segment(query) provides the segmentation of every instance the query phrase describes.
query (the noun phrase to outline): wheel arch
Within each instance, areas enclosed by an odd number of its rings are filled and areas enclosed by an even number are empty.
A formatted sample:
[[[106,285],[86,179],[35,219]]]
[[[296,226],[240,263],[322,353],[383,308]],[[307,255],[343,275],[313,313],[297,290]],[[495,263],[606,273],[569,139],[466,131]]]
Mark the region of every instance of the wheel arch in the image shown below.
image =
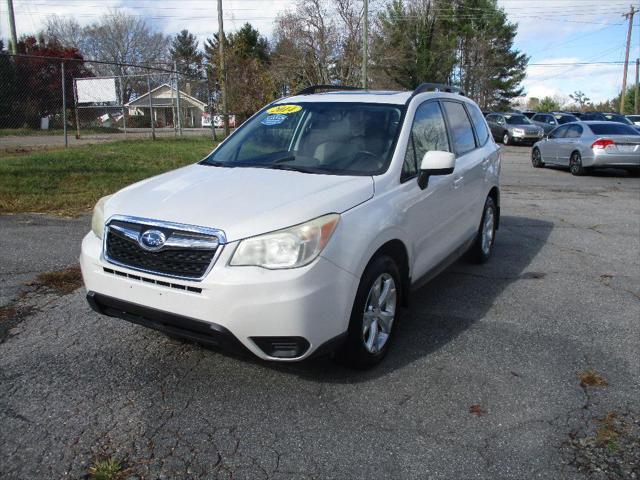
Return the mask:
[[[401,300],[403,306],[408,306],[409,295],[410,291],[410,277],[409,256],[406,246],[402,240],[396,238],[387,241],[375,251],[367,263],[365,269],[377,258],[383,255],[386,255],[392,258],[397,264],[401,274],[401,278],[402,296]]]

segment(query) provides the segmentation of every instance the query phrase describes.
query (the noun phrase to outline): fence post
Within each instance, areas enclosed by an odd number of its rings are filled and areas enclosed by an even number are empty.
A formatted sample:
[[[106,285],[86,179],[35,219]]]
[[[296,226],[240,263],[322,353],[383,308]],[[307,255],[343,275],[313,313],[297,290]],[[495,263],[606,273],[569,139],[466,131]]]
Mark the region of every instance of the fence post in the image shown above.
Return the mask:
[[[69,147],[68,146],[67,127],[66,104],[66,92],[65,69],[65,65],[63,60],[61,63],[61,74],[62,96],[62,109],[64,140],[65,148]]]
[[[174,87],[177,81],[176,77],[174,72],[171,77],[170,84],[171,99],[172,117],[172,122],[174,130],[174,138],[177,138],[178,134],[177,126],[176,111],[176,105],[174,101],[175,96],[174,93]]]
[[[209,111],[211,126],[212,134],[212,138],[214,142],[217,140],[216,137],[214,117],[214,111],[209,84],[209,80],[207,77],[207,106]]]
[[[177,62],[174,62],[174,68],[176,80],[176,101],[177,115],[178,131],[181,138],[182,136],[182,126],[181,109],[180,105],[179,74],[177,68]]]
[[[119,85],[120,93],[120,99],[122,107],[122,114],[123,126],[125,138],[127,138],[126,116],[125,106],[124,101],[124,94],[122,82],[122,77],[118,76]]]
[[[147,72],[147,77],[148,95],[149,99],[150,119],[151,123],[152,139],[154,140],[156,139],[154,122],[153,113],[153,106],[151,86],[151,75],[149,69],[147,69],[148,73]]]
[[[80,138],[80,130],[79,115],[78,106],[77,89],[77,85],[76,78],[74,78],[73,81],[74,104],[75,115],[76,125],[76,139],[79,140]]]

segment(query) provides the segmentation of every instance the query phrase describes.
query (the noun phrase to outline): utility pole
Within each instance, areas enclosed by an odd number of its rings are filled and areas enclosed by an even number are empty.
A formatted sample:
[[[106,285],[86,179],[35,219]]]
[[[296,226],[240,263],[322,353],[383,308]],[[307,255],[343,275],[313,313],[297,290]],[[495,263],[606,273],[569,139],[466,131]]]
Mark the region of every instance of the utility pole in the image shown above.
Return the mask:
[[[363,44],[362,55],[362,87],[366,90],[368,87],[368,26],[369,22],[368,7],[368,0],[363,0],[363,27],[362,40]]]
[[[639,100],[639,83],[640,59],[636,59],[636,66],[635,87],[634,108],[634,114],[638,115],[639,109],[639,104],[638,106]]]
[[[223,19],[222,0],[218,0],[218,16],[219,30],[218,34],[219,50],[219,64],[220,72],[219,79],[222,97],[224,132],[225,139],[229,134],[229,122],[228,107],[226,85],[226,73],[224,51],[225,38],[223,24]]]
[[[628,65],[630,45],[632,30],[633,18],[636,11],[635,7],[631,5],[629,13],[623,14],[624,17],[628,19],[629,23],[628,28],[625,58],[622,85],[622,90],[620,104],[620,113],[624,115],[624,110],[625,102],[627,79]]]
[[[7,0],[8,8],[8,16],[10,25],[11,41],[11,53],[15,55],[17,52],[17,36],[15,22],[15,18],[13,6],[13,0]]]

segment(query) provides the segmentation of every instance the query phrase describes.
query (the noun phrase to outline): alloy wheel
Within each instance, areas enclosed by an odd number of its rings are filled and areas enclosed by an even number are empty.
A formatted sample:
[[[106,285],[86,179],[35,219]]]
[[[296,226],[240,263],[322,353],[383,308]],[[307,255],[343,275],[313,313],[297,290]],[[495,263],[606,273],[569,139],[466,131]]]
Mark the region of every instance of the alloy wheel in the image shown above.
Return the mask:
[[[493,243],[495,230],[494,227],[495,223],[494,212],[490,206],[485,212],[483,225],[482,230],[481,247],[484,254],[487,255],[489,254]]]
[[[366,350],[370,353],[376,353],[382,350],[388,340],[395,316],[397,301],[397,291],[394,279],[389,273],[383,273],[374,281],[368,294],[365,305],[363,322],[362,339]]]

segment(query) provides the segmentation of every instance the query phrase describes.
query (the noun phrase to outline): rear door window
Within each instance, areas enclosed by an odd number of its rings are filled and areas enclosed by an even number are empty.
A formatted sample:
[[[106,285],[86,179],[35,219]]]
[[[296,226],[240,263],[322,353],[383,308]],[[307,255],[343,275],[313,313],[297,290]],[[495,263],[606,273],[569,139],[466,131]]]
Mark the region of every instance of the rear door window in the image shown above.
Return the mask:
[[[464,107],[461,103],[449,101],[442,102],[448,121],[455,154],[462,155],[476,148],[475,140],[471,123]]]
[[[583,128],[579,125],[570,125],[565,136],[567,137],[565,138],[579,138],[582,134],[583,132]]]
[[[479,108],[475,105],[467,104],[467,108],[474,126],[479,146],[483,146],[487,142],[489,135],[489,131],[487,125],[483,116]]]

